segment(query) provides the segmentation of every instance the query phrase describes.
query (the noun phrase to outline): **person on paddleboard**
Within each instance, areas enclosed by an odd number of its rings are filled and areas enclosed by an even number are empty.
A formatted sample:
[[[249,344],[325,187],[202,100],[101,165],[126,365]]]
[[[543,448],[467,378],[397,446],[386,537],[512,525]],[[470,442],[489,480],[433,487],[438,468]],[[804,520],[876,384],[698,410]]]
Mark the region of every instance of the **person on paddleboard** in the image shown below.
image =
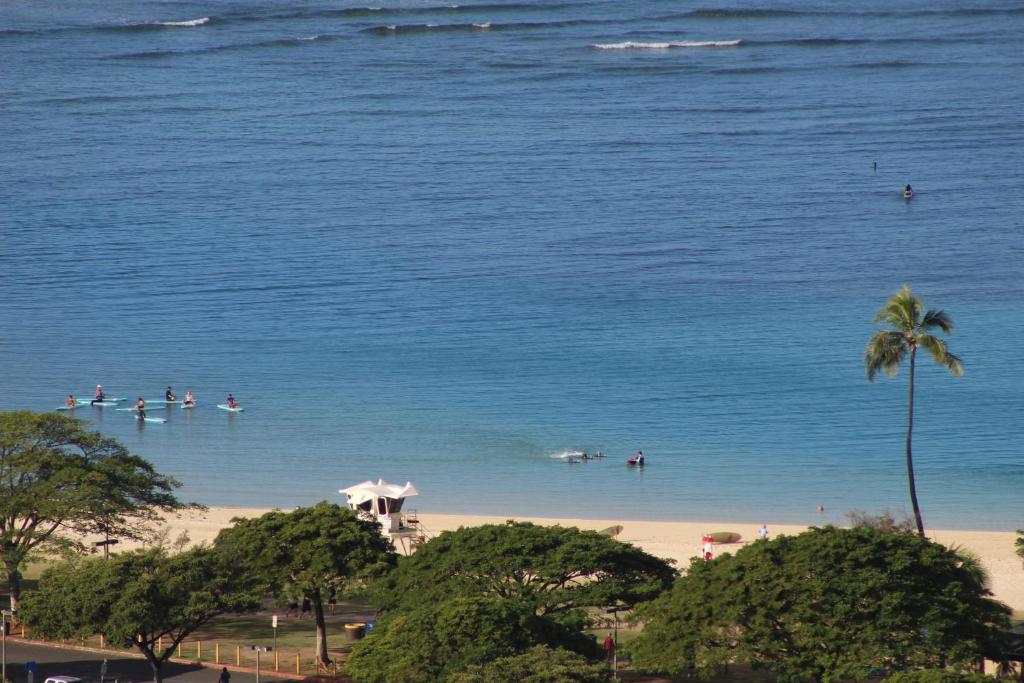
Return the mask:
[[[172,387],[168,385],[165,395],[165,400],[169,401],[175,401],[176,398],[172,391]]]
[[[229,408],[234,409],[238,407],[238,403],[230,392],[227,397],[227,401],[226,403]]]
[[[69,395],[65,402],[65,407],[70,408],[76,408],[77,402],[73,394],[69,394]]]
[[[185,396],[183,403],[184,406],[191,406],[195,404],[194,398],[192,392],[189,390],[187,390]]]
[[[105,397],[103,390],[101,385],[97,385],[95,392],[95,396],[93,400],[92,400],[90,404],[93,405],[98,402],[103,402]]]
[[[144,421],[146,417],[145,408],[145,402],[143,398],[139,397],[137,402],[135,406],[135,410],[137,411],[139,419]]]

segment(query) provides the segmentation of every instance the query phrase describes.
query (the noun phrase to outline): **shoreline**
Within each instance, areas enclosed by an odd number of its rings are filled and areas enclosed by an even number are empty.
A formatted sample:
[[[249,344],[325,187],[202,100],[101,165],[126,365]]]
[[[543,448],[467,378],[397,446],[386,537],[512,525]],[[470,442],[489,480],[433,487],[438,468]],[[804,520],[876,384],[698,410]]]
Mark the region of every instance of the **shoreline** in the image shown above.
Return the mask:
[[[421,512],[417,515],[428,538],[459,527],[494,523],[501,524],[510,519],[545,525],[575,526],[581,529],[598,531],[616,525],[624,527],[616,539],[635,545],[656,556],[676,561],[676,568],[682,570],[689,566],[690,559],[701,554],[701,538],[704,533],[727,531],[739,533],[742,537],[738,543],[715,544],[715,553],[734,552],[756,538],[762,522],[671,521],[619,519],[556,518],[548,516],[485,515]],[[989,583],[994,596],[1017,612],[1024,612],[1024,562],[1015,552],[1014,542],[1017,536],[1015,531],[931,529],[928,538],[945,545],[963,548],[979,557],[989,576]],[[211,543],[219,530],[229,525],[232,518],[258,516],[275,508],[232,507],[210,506],[206,510],[190,511],[166,518],[167,541],[172,544],[183,531],[188,533],[190,544]],[[813,525],[775,524],[765,519],[770,537],[800,533]],[[822,526],[830,520],[822,520]]]

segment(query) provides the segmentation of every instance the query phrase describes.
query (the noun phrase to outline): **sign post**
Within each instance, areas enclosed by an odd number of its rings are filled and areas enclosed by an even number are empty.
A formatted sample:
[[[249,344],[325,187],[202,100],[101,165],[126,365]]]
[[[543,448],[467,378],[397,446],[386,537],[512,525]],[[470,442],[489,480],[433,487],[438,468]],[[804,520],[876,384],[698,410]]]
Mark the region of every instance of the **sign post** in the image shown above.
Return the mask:
[[[273,647],[275,651],[277,647],[276,643],[277,641],[278,616],[275,612],[272,616],[272,623],[274,643]]]
[[[250,645],[248,648],[256,653],[256,683],[260,683],[260,655],[261,653],[273,651],[274,648],[254,645]]]
[[[5,683],[7,679],[6,674],[6,639],[8,624],[7,617],[12,617],[16,615],[16,610],[5,610],[0,610],[0,631],[2,631],[2,654],[0,657],[2,660],[2,668],[0,668],[0,682]]]

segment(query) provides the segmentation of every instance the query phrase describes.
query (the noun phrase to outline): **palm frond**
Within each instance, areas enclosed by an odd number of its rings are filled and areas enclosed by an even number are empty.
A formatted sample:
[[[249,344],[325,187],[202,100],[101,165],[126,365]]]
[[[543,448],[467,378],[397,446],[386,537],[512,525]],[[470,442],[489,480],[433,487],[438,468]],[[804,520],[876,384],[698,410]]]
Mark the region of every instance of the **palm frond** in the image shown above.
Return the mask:
[[[949,315],[943,310],[938,310],[930,309],[924,316],[920,325],[926,330],[937,328],[948,334],[953,333],[954,325]]]
[[[921,299],[913,295],[909,286],[904,285],[902,289],[890,298],[884,307],[877,312],[875,319],[875,324],[886,323],[897,329],[905,332],[914,330],[920,323],[921,310],[923,303]]]
[[[885,330],[877,332],[870,338],[865,350],[865,366],[868,380],[872,381],[879,370],[884,371],[888,377],[892,377],[896,374],[907,351],[907,345],[902,332]]]
[[[917,337],[917,341],[920,347],[926,349],[933,359],[939,364],[945,366],[953,376],[961,376],[963,373],[963,365],[960,358],[948,350],[948,347],[945,341],[931,335],[923,334]]]

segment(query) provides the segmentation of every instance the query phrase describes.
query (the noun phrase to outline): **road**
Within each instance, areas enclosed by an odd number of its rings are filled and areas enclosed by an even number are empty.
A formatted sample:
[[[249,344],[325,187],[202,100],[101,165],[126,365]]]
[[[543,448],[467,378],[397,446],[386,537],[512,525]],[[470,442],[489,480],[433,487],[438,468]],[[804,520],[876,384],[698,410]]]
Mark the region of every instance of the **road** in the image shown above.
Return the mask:
[[[6,641],[6,667],[8,679],[14,683],[27,683],[25,663],[33,660],[37,664],[33,683],[42,683],[48,676],[63,675],[75,676],[94,682],[99,680],[101,664],[104,658],[108,660],[107,679],[117,679],[120,683],[152,681],[152,673],[147,661],[113,653],[101,653],[24,643],[8,637]],[[164,665],[164,680],[179,683],[218,683],[219,669],[207,668],[192,664],[169,663]],[[242,671],[231,671],[231,683],[256,683],[256,674]],[[272,672],[261,672],[260,683],[284,680]]]

